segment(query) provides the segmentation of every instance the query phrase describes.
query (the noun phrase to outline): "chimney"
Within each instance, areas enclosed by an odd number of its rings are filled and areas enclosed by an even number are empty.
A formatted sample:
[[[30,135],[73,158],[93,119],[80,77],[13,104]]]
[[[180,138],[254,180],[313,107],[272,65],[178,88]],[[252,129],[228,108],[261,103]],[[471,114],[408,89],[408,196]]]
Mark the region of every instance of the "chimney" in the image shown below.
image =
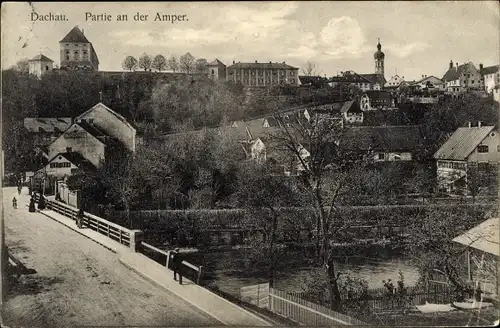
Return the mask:
[[[84,34],[84,29],[80,30],[82,31],[82,34]]]
[[[459,63],[456,63],[456,67],[458,71],[458,69]]]
[[[233,60],[233,66],[235,64],[235,60]]]
[[[256,61],[255,59],[255,63],[258,63],[257,59]]]
[[[449,67],[450,70],[453,69],[453,62],[451,61],[450,60]]]
[[[479,121],[478,122],[478,127],[481,127],[481,123],[483,122]]]
[[[468,122],[468,128],[471,128],[471,122]]]
[[[269,64],[272,64],[272,61],[270,61]]]
[[[483,69],[483,65],[481,62],[479,65],[480,71],[484,70]]]

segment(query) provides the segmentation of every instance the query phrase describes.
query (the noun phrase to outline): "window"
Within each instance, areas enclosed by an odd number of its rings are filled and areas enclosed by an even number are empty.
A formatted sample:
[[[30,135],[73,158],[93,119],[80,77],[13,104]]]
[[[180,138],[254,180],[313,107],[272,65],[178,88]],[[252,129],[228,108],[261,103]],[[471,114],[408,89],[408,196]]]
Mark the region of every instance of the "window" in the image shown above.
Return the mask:
[[[384,160],[385,158],[385,153],[379,153],[377,158],[379,159],[377,160]]]
[[[46,64],[45,68],[48,72],[49,69],[49,66],[47,65]]]
[[[66,54],[70,54],[70,50],[69,52],[67,49]]]
[[[488,146],[486,145],[479,145],[477,149],[479,153],[486,153],[490,150],[488,150]]]
[[[87,55],[87,51],[84,50],[83,53],[85,55]]]
[[[91,124],[93,124],[94,120],[95,119],[90,119],[87,121]]]
[[[212,74],[214,74],[214,70],[212,68],[211,73]]]
[[[66,60],[69,60],[70,59],[68,55],[66,56]]]
[[[478,163],[478,170],[483,171],[488,171],[489,167],[489,163],[483,163],[485,162],[481,163],[482,162]]]

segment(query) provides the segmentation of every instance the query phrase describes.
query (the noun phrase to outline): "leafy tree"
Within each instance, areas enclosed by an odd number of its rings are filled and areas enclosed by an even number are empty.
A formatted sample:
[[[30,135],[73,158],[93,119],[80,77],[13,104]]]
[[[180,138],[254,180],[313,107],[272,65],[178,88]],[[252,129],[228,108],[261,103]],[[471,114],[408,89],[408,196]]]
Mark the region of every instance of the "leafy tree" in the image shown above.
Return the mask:
[[[171,56],[168,60],[167,64],[168,68],[172,70],[175,73],[179,68],[179,64],[176,57],[175,56]]]
[[[122,64],[123,69],[130,71],[132,71],[136,69],[138,64],[137,60],[132,56],[127,56],[124,60]]]
[[[152,68],[159,72],[163,71],[168,67],[167,65],[167,61],[163,55],[159,54],[155,56],[153,61],[151,65]]]
[[[185,73],[190,73],[194,70],[195,66],[195,58],[188,52],[180,57],[179,63],[180,65],[180,70]]]
[[[138,67],[146,71],[150,70],[153,61],[151,57],[148,54],[144,53],[139,59],[138,63]]]

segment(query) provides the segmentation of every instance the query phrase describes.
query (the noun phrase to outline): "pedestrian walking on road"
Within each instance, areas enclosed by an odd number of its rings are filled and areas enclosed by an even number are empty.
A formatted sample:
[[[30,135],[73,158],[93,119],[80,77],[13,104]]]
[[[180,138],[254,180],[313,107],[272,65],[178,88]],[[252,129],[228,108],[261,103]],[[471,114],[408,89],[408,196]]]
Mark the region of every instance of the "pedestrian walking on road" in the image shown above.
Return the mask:
[[[84,215],[84,212],[82,208],[81,207],[77,215],[76,220],[77,225],[80,230],[82,227]]]
[[[174,280],[177,281],[177,275],[179,275],[179,284],[183,285],[182,284],[182,274],[180,270],[181,268],[182,260],[181,256],[179,252],[179,248],[176,248],[173,253],[172,259],[174,275]]]
[[[12,201],[13,205],[13,208],[16,209],[17,209],[17,199],[14,197]]]
[[[22,190],[22,186],[20,184],[18,187],[18,194],[20,195]]]
[[[30,200],[29,208],[29,212],[36,212],[35,203],[35,199],[34,194],[33,194]]]

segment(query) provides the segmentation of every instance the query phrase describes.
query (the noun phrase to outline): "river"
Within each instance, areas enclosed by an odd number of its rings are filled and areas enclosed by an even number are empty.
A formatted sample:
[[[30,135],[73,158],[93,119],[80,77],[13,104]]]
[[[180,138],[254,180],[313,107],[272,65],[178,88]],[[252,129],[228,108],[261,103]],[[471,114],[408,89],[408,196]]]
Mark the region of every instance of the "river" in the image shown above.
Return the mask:
[[[216,250],[198,251],[186,255],[187,260],[197,265],[203,265],[205,282],[214,284],[223,291],[236,296],[240,287],[258,284],[267,282],[267,271],[264,265],[249,260],[249,250],[244,249],[220,251]],[[352,277],[361,278],[366,280],[370,289],[383,287],[383,280],[391,279],[395,283],[399,277],[399,269],[403,274],[406,286],[414,286],[419,278],[418,270],[402,255],[380,247],[376,247],[367,250],[362,253],[347,257],[342,257],[338,259],[336,267],[340,272],[348,274]],[[312,267],[307,261],[310,256],[301,251],[289,251],[283,257],[277,270],[275,281],[275,287],[283,291],[296,292],[303,291],[308,282],[322,272],[322,268]]]

